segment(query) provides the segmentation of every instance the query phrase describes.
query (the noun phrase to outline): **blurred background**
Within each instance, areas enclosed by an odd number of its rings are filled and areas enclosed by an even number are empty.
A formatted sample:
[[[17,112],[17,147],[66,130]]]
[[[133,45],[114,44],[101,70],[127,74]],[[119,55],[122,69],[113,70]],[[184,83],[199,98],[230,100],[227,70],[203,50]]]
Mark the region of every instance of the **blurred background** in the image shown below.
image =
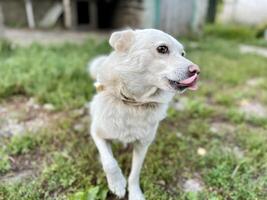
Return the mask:
[[[0,0],[0,200],[23,200],[50,199],[93,200],[116,199],[108,190],[95,146],[89,136],[88,102],[95,93],[93,82],[87,74],[86,65],[92,58],[100,54],[106,54],[112,51],[108,43],[109,36],[112,31],[125,28],[155,28],[160,29],[174,36],[185,46],[188,58],[201,67],[201,77],[198,91],[175,96],[168,111],[168,116],[160,125],[158,135],[147,156],[142,173],[141,184],[147,200],[195,200],[200,199],[221,200],[228,199],[265,200],[267,195],[267,42],[267,0],[37,0]],[[124,173],[129,174],[132,148],[113,143],[114,152]]]
[[[8,38],[10,29],[52,30],[91,31],[105,31],[124,27],[141,28],[151,27],[160,29],[176,36],[192,34],[200,35],[206,23],[211,23],[218,22],[225,24],[233,23],[253,27],[257,27],[258,31],[262,35],[266,26],[267,15],[265,11],[267,4],[265,0],[258,0],[254,1],[244,0],[191,0],[187,1],[179,0],[168,0],[164,1],[158,0],[60,0],[1,0],[1,34],[4,35],[4,25],[7,30],[6,34]]]

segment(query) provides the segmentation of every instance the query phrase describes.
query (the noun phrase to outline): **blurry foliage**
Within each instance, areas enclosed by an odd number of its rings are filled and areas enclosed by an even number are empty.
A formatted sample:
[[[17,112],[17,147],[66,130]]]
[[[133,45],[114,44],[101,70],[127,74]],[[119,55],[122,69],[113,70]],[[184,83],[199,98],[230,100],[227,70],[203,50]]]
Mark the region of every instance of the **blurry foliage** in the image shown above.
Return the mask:
[[[83,191],[79,191],[73,194],[69,199],[70,200],[106,200],[107,195],[108,191],[108,189],[106,188],[102,188],[99,186],[95,186]]]
[[[10,155],[17,155],[27,153],[33,149],[38,145],[38,137],[33,137],[35,136],[28,134],[24,134],[26,135],[17,135],[13,136],[7,146],[7,150]]]
[[[91,97],[94,89],[86,68],[88,62],[92,57],[102,53],[108,52],[109,48],[106,41],[97,44],[94,40],[87,40],[82,46],[73,44],[65,44],[57,46],[41,46],[37,44],[33,44],[27,48],[17,47],[11,48],[10,42],[4,41],[0,44],[0,72],[0,99],[19,94],[30,96],[35,96],[40,101],[44,103],[49,102],[55,105],[58,109],[74,107],[80,106]]]
[[[226,39],[237,40],[241,41],[254,39],[256,35],[255,29],[253,29],[249,27],[232,24],[230,25],[217,24],[213,24],[211,25],[206,25],[204,29],[204,34],[207,36],[212,36]]]
[[[263,25],[259,25],[257,29],[257,35],[256,33],[257,38],[262,38],[264,35],[265,31],[267,31],[267,24],[261,24]]]
[[[4,56],[11,52],[13,47],[11,42],[7,40],[0,40],[0,56]]]
[[[202,38],[198,38],[198,40],[202,40],[204,38],[203,37],[208,39],[212,38],[219,39],[224,39],[248,44],[261,46],[266,47],[267,47],[267,41],[261,37],[263,37],[263,32],[267,29],[267,25],[265,24],[254,27],[246,26],[235,24],[222,24],[216,23],[214,24],[208,24],[204,27],[203,36]]]
[[[6,152],[5,153],[3,149],[0,149],[0,174],[9,170],[11,166],[10,164],[9,157]]]

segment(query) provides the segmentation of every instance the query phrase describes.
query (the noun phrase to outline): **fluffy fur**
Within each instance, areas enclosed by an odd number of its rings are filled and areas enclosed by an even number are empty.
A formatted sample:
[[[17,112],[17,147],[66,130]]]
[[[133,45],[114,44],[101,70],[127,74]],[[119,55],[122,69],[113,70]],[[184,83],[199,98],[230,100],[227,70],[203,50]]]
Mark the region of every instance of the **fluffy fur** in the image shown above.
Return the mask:
[[[98,57],[91,62],[89,70],[92,77],[103,86],[104,90],[95,95],[91,103],[90,113],[92,118],[91,129],[91,134],[100,154],[102,165],[105,172],[110,190],[119,197],[124,197],[126,192],[126,180],[113,155],[109,142],[111,140],[118,140],[124,143],[134,143],[132,167],[128,180],[129,200],[143,200],[145,199],[139,185],[139,175],[148,147],[155,137],[159,122],[166,117],[166,111],[169,103],[176,92],[182,92],[188,87],[174,87],[170,83],[171,80],[177,83],[190,77],[189,66],[196,66],[183,56],[183,47],[179,42],[169,35],[161,31],[153,29],[145,29],[143,30],[131,30],[119,31],[112,34],[109,41],[114,50],[110,55]],[[164,54],[158,52],[158,46],[167,46],[169,52]]]

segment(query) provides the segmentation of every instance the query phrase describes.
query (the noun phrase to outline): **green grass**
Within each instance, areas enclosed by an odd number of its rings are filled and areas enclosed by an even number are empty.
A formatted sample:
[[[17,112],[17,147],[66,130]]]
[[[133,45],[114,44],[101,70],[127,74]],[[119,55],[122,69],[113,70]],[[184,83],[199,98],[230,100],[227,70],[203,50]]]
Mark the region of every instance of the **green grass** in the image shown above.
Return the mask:
[[[245,40],[252,39],[256,36],[255,33],[255,29],[251,29],[246,27],[247,26],[239,26],[235,24],[226,25],[220,24],[216,24],[215,27],[213,23],[212,25],[209,25],[205,26],[204,32],[208,35],[210,36],[214,36],[227,39],[243,41]]]
[[[6,98],[13,95],[22,94],[28,96],[34,96],[38,98],[41,103],[49,102],[53,104],[58,108],[70,108],[82,106],[84,102],[90,98],[93,92],[92,85],[85,70],[88,59],[100,53],[105,53],[109,49],[106,42],[99,44],[92,40],[88,40],[83,46],[68,44],[57,46],[44,47],[37,44],[34,44],[27,48],[13,47],[5,41],[0,47],[1,58],[0,67],[1,71],[0,76],[0,98]]]
[[[202,70],[200,88],[196,93],[188,92],[182,96],[187,99],[184,111],[176,111],[173,107],[168,110],[168,118],[161,123],[156,140],[152,145],[147,156],[142,173],[141,185],[148,200],[167,200],[186,199],[193,200],[200,199],[221,200],[228,199],[265,200],[267,195],[267,119],[244,116],[238,112],[239,102],[245,99],[260,102],[267,107],[266,87],[267,83],[267,59],[256,55],[247,54],[243,55],[238,52],[238,45],[244,40],[234,39],[229,40],[210,34],[197,41],[197,47],[192,47],[191,41],[184,39],[189,58],[200,65]],[[84,45],[65,44],[60,46],[50,46],[46,47],[35,44],[27,48],[15,47],[6,42],[0,45],[0,97],[2,101],[7,101],[11,97],[18,95],[23,95],[37,98],[40,103],[51,103],[56,106],[58,111],[66,113],[62,119],[54,122],[53,128],[41,130],[36,134],[29,133],[19,136],[1,138],[0,143],[0,180],[8,175],[18,173],[26,169],[34,170],[32,177],[18,181],[0,182],[0,199],[21,200],[52,199],[69,199],[73,200],[94,199],[102,200],[107,199],[116,199],[108,190],[104,174],[98,161],[97,151],[87,131],[76,132],[73,127],[82,118],[72,115],[73,109],[82,107],[93,94],[92,82],[88,77],[85,68],[87,62],[92,56],[110,51],[106,41],[98,43],[89,39]],[[125,174],[130,172],[131,148],[123,149],[121,144],[114,144],[114,152]],[[204,185],[204,189],[199,193],[184,192],[183,187],[185,180],[199,176]],[[235,130],[214,132],[209,128],[213,122],[230,124]],[[246,85],[247,80],[260,77],[264,78],[265,83],[254,87]],[[208,151],[205,156],[198,155],[197,150],[200,146]],[[244,39],[248,43],[254,42],[249,37]]]

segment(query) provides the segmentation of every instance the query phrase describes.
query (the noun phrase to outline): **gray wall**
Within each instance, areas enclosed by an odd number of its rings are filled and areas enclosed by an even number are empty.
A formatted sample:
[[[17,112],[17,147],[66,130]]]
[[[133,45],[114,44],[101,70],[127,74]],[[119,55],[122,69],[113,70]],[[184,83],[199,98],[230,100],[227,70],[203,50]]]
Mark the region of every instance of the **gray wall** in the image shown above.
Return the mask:
[[[160,7],[160,23],[159,28],[173,35],[199,34],[200,33],[205,22],[207,10],[208,2],[207,0],[162,0]]]
[[[142,24],[144,10],[144,6],[142,1],[138,0],[123,0],[119,1],[118,5],[115,11],[114,21],[113,24],[115,28],[125,27],[128,26],[134,28],[138,28],[143,25]]]
[[[117,10],[117,18],[120,19],[116,21],[116,26],[130,26],[134,28],[157,28],[176,36],[181,35],[196,34],[200,34],[203,26],[205,22],[208,5],[208,0],[145,0],[141,1],[135,0],[121,0],[120,5]]]
[[[25,7],[24,0],[0,0],[0,2],[2,6],[4,18],[4,23],[9,26],[22,27],[26,27],[27,25],[27,21]],[[33,5],[33,9],[35,21],[37,25],[51,6],[56,2],[61,2],[61,0],[32,0]]]

